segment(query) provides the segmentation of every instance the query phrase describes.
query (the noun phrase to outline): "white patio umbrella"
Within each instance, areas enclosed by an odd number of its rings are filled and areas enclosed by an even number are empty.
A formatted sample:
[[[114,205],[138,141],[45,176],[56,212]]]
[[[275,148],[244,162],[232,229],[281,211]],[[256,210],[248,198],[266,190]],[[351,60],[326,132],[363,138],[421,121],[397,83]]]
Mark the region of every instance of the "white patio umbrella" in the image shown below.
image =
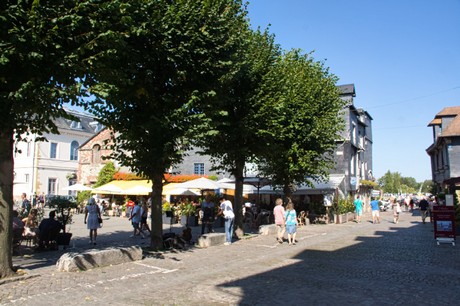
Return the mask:
[[[84,185],[82,184],[76,184],[63,188],[63,190],[74,191],[87,191],[92,190],[92,188]]]
[[[165,192],[166,194],[173,195],[193,196],[198,196],[201,194],[190,189],[180,188],[174,188]]]
[[[220,188],[220,184],[215,181],[202,177],[197,179],[196,179],[185,182],[178,184],[177,185],[178,188],[192,189],[207,190],[215,190]]]

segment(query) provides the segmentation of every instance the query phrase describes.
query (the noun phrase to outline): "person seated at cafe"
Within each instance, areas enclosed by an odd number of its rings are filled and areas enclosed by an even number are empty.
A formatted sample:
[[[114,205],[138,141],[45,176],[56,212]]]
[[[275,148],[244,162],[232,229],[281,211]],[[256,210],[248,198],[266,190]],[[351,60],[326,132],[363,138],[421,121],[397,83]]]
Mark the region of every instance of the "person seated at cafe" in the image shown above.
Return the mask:
[[[49,214],[49,218],[42,220],[38,228],[39,230],[39,249],[45,249],[50,247],[52,242],[56,240],[58,234],[64,227],[61,222],[55,219],[56,213],[53,209]]]
[[[25,225],[24,231],[24,235],[28,241],[32,241],[35,246],[38,242],[38,211],[36,208],[32,208],[28,216],[22,220]]]
[[[21,234],[24,228],[24,223],[19,217],[19,212],[17,210],[13,210],[13,230],[21,231]]]

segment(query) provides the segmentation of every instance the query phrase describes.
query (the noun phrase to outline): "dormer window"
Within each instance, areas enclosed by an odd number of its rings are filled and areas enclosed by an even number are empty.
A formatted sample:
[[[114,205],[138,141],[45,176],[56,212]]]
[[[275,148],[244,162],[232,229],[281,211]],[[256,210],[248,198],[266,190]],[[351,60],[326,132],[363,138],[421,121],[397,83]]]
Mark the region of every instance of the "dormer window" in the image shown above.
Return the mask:
[[[93,128],[95,133],[98,133],[103,127],[104,126],[100,123],[96,121],[94,121],[88,124]]]
[[[71,128],[74,129],[82,129],[82,126],[80,121],[72,121],[70,125]]]

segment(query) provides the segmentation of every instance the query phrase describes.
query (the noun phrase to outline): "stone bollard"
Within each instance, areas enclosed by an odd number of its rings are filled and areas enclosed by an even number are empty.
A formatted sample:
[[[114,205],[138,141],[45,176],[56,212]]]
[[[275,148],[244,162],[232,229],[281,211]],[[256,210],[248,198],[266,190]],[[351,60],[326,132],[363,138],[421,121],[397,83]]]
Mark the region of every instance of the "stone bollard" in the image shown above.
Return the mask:
[[[127,262],[142,260],[142,249],[137,246],[130,246],[132,247],[116,248],[111,248],[100,250],[92,250],[81,253],[66,253],[61,256],[57,262],[56,265],[58,271],[72,272],[83,271],[99,267],[119,264]]]
[[[199,237],[198,241],[198,245],[201,247],[207,247],[224,244],[226,240],[226,236],[225,233],[209,233],[203,235]]]
[[[277,234],[277,228],[276,224],[270,224],[268,225],[261,225],[259,228],[259,234],[262,235],[272,235]]]

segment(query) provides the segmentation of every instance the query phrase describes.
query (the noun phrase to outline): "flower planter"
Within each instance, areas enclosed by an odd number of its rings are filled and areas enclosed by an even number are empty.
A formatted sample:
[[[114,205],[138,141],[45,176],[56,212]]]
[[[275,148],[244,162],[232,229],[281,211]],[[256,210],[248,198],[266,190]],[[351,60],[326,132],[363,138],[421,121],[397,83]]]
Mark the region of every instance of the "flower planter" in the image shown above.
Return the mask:
[[[355,218],[354,213],[348,212],[350,213],[338,214],[334,214],[333,213],[334,223],[338,224],[347,223],[345,222],[350,222],[354,221]]]
[[[165,224],[169,224],[167,225],[171,224],[171,218],[173,217],[168,217],[167,214],[163,214],[162,217],[162,223]]]
[[[353,222],[355,219],[355,213],[351,212],[347,213],[347,221],[349,222]]]

